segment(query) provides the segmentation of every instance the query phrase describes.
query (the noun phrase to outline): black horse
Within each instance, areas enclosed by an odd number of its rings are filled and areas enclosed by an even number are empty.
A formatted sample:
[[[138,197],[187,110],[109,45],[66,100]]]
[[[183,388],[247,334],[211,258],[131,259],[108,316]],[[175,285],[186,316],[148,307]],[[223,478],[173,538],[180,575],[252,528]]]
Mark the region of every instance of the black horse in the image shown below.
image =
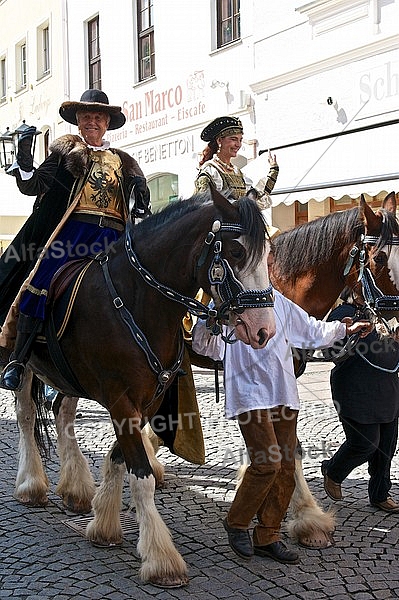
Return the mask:
[[[73,308],[59,344],[68,368],[61,373],[47,346],[35,342],[28,366],[34,374],[68,396],[80,396],[96,400],[109,411],[118,441],[107,457],[103,481],[93,500],[94,518],[87,528],[87,537],[95,543],[108,545],[121,542],[122,533],[119,514],[122,478],[127,467],[140,530],[138,549],[142,559],[141,578],[164,587],[184,585],[187,581],[186,565],[174,546],[169,532],[154,505],[155,478],[142,440],[141,430],[143,421],[156,413],[164,393],[179,370],[182,356],[181,322],[187,309],[207,319],[217,329],[219,321],[229,319],[236,327],[236,337],[255,348],[262,348],[276,331],[267,268],[268,245],[264,221],[256,203],[245,197],[232,204],[215,191],[211,197],[196,197],[171,205],[133,227],[129,226],[112,250],[89,263],[77,291]],[[24,450],[17,479],[16,495],[22,502],[46,501],[47,481],[33,444],[32,429],[27,426],[25,417],[32,409],[29,378],[18,395],[17,412],[23,438],[21,446]],[[217,309],[211,311],[194,299],[200,287],[213,297]],[[59,449],[60,457],[71,461],[72,440],[64,436],[65,446]],[[72,487],[77,494],[77,481],[86,479],[76,470],[83,464],[77,458]],[[76,402],[71,401],[71,411],[75,410]],[[88,498],[92,493],[92,482],[87,493]]]

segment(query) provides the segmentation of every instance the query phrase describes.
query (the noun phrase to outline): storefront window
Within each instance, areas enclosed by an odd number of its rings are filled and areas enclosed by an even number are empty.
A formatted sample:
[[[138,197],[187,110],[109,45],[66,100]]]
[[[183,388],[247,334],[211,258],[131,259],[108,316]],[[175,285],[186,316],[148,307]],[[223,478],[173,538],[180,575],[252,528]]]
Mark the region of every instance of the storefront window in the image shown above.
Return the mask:
[[[178,175],[167,173],[165,174],[161,174],[147,179],[148,186],[150,190],[152,211],[155,212],[166,206],[171,202],[178,200]]]
[[[360,198],[351,198],[348,194],[339,199],[334,199],[330,198],[330,212],[334,212],[341,211],[356,207],[359,205]],[[371,208],[376,209],[380,208],[384,199],[387,194],[384,190],[374,197],[364,194],[367,204],[369,204]]]
[[[308,204],[306,203],[303,204],[297,201],[295,201],[295,226],[300,225],[307,222],[308,220]]]

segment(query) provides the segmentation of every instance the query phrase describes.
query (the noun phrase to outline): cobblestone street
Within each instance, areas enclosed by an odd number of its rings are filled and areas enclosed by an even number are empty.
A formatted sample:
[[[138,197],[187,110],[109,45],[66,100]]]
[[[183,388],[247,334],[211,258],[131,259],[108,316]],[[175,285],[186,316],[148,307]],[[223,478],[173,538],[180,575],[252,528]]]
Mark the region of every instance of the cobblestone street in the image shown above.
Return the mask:
[[[12,498],[17,462],[18,436],[12,394],[2,391],[0,408],[1,532],[0,597],[27,600],[50,598],[61,600],[105,599],[110,600],[141,599],[250,600],[284,599],[317,600],[383,600],[399,597],[399,515],[389,515],[375,509],[367,503],[367,467],[358,468],[343,485],[344,501],[335,504],[337,523],[335,546],[325,550],[300,549],[301,561],[298,566],[288,566],[257,557],[248,562],[242,561],[231,552],[221,521],[234,495],[236,471],[245,450],[236,424],[223,418],[223,392],[219,405],[214,402],[214,373],[197,370],[195,376],[205,438],[207,461],[203,466],[189,464],[162,447],[158,457],[166,466],[166,488],[156,492],[156,504],[189,568],[190,584],[186,589],[162,590],[140,582],[138,577],[139,561],[136,553],[137,529],[133,513],[128,512],[130,498],[127,477],[123,498],[125,540],[123,546],[106,549],[91,546],[80,533],[88,519],[66,514],[59,499],[54,493],[58,472],[58,462],[55,450],[46,465],[50,483],[50,502],[46,508],[26,508]],[[343,440],[341,428],[331,401],[329,382],[330,363],[312,362],[299,382],[302,405],[299,422],[299,436],[303,446],[304,472],[312,491],[325,509],[332,504],[323,491],[320,461]],[[79,405],[76,431],[80,446],[88,460],[96,481],[100,480],[101,462],[113,439],[113,432],[107,413],[96,403],[82,400]],[[392,470],[394,498],[399,499],[399,461],[396,453]],[[288,546],[292,543],[284,533]]]

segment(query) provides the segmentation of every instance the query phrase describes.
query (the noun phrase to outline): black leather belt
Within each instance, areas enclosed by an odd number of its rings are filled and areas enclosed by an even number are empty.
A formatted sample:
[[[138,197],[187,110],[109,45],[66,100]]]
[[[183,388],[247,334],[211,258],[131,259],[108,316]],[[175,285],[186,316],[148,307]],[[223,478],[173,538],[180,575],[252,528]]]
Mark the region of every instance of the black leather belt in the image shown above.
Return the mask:
[[[121,222],[111,217],[107,217],[102,215],[91,214],[85,213],[73,213],[70,218],[73,220],[86,223],[94,224],[99,227],[110,228],[114,229],[118,231],[124,231],[125,227]]]

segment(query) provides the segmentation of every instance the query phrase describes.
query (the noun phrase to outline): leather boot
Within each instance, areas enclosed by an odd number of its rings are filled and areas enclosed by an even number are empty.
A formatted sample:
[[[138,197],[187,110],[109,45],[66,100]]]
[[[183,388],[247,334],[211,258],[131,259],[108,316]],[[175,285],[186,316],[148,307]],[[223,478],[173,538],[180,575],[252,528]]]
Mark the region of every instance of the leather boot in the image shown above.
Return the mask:
[[[19,391],[22,389],[23,377],[25,369],[25,364],[12,359],[4,369],[1,375],[0,382],[0,388],[12,391]]]
[[[38,331],[42,324],[41,320],[20,313],[18,320],[17,333],[14,352],[10,355],[10,361],[1,374],[0,383],[1,388],[12,391],[19,391],[22,387],[24,371],[30,354],[30,349]]]

